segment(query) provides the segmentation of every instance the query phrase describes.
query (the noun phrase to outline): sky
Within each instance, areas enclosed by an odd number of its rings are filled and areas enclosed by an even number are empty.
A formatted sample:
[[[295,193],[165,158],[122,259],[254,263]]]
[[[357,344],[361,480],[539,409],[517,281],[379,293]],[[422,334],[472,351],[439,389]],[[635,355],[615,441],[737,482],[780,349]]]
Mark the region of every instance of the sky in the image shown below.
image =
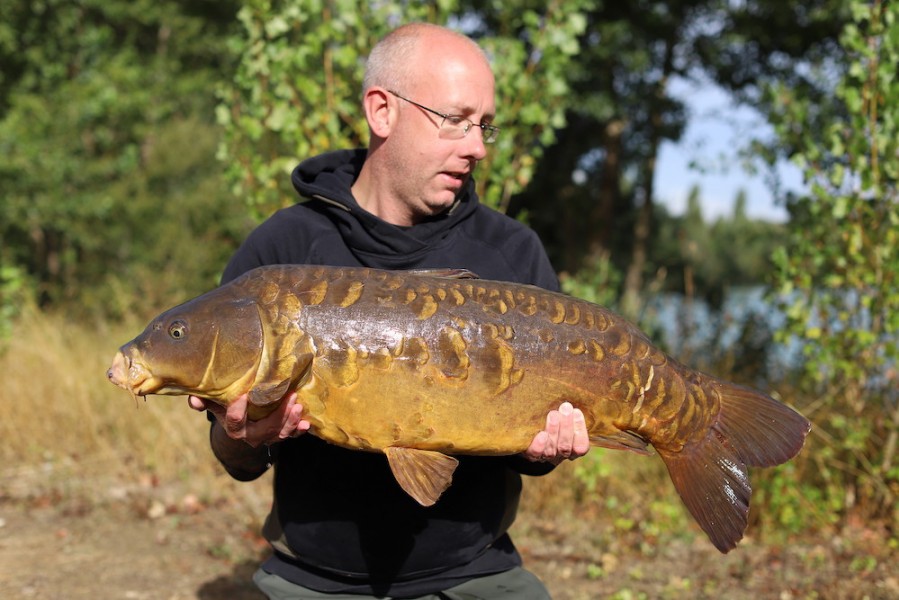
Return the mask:
[[[751,174],[741,164],[738,151],[749,135],[770,130],[758,114],[747,107],[737,107],[724,92],[710,83],[692,83],[676,79],[671,86],[671,94],[685,101],[690,115],[687,128],[679,143],[665,142],[660,148],[655,181],[655,198],[661,204],[665,205],[671,214],[680,216],[684,213],[690,189],[698,184],[703,215],[708,222],[732,214],[737,193],[741,188],[747,192],[746,212],[750,218],[779,222],[787,221],[787,213],[784,207],[776,203],[761,173]],[[801,172],[792,165],[784,163],[777,168],[786,189],[798,190],[801,186]],[[690,162],[702,165],[703,169],[691,168]]]

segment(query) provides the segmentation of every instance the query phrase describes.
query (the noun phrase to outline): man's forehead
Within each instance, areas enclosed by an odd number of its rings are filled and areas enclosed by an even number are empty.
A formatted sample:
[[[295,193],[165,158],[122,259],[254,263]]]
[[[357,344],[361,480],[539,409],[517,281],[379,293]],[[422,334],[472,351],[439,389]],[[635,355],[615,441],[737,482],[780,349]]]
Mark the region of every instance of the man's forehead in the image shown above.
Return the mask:
[[[426,104],[432,102],[432,106],[457,114],[472,114],[483,112],[484,118],[493,118],[495,111],[495,86],[494,75],[486,58],[477,47],[455,37],[456,36],[439,36],[441,44],[421,44],[422,52],[410,66],[413,73],[411,89],[407,93],[416,95],[415,100]]]

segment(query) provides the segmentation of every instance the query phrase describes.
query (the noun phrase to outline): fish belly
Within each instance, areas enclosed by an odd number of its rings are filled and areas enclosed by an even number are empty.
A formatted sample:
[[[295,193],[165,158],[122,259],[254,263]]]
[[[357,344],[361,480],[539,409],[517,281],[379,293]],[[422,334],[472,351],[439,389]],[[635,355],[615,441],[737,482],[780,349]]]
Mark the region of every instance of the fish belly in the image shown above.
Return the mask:
[[[566,400],[579,407],[593,406],[592,399],[583,394],[564,394],[545,385],[535,375],[530,385],[522,383],[498,393],[490,391],[483,378],[473,374],[466,382],[447,382],[439,375],[381,372],[362,372],[358,384],[344,387],[319,386],[316,380],[299,392],[302,403],[306,406],[316,434],[330,442],[347,447],[368,450],[382,450],[387,447],[396,446],[440,451],[451,454],[502,455],[523,452],[537,433],[544,428],[547,413]]]

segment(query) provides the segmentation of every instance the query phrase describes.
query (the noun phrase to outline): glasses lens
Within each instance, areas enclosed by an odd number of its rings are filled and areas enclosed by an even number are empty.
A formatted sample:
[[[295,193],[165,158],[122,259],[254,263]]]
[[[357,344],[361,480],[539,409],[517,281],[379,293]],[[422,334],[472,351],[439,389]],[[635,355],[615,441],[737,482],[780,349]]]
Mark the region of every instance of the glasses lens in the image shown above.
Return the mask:
[[[439,130],[440,136],[445,139],[460,139],[466,135],[471,126],[471,122],[462,118],[454,116],[449,116],[444,118]]]
[[[484,125],[476,125],[469,120],[461,117],[453,116],[449,116],[444,118],[439,130],[440,137],[444,139],[460,139],[466,136],[472,128],[478,129],[482,137],[484,143],[493,143],[496,139],[500,130],[494,126]]]

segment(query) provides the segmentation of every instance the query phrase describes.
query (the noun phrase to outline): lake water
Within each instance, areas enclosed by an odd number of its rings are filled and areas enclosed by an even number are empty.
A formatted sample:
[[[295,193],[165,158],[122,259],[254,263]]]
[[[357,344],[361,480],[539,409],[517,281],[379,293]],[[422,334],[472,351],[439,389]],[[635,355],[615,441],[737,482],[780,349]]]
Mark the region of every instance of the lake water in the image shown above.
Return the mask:
[[[758,376],[767,380],[780,380],[802,365],[801,343],[796,342],[786,345],[773,341],[773,333],[785,324],[785,315],[766,296],[766,288],[762,286],[732,288],[726,293],[720,310],[716,310],[700,299],[689,299],[680,294],[669,293],[656,295],[647,303],[641,323],[654,340],[663,345],[669,354],[689,364],[704,368],[719,365],[725,357],[731,356],[733,360],[754,360],[762,362],[758,367]]]
[[[802,368],[804,360],[803,345],[812,343],[795,339],[785,344],[774,341],[773,333],[785,325],[786,318],[776,302],[767,297],[767,289],[762,286],[732,288],[726,294],[720,310],[714,310],[703,300],[690,300],[679,294],[659,294],[648,302],[641,324],[656,342],[661,344],[670,355],[700,370],[737,372],[749,378],[749,382],[764,387],[767,383],[785,380]],[[892,402],[899,402],[899,388],[896,384],[897,362],[890,359],[875,372],[867,373],[866,384],[871,392]],[[849,313],[849,327],[868,329],[871,324],[870,312],[864,309],[858,301],[858,293],[846,294],[844,307]]]

